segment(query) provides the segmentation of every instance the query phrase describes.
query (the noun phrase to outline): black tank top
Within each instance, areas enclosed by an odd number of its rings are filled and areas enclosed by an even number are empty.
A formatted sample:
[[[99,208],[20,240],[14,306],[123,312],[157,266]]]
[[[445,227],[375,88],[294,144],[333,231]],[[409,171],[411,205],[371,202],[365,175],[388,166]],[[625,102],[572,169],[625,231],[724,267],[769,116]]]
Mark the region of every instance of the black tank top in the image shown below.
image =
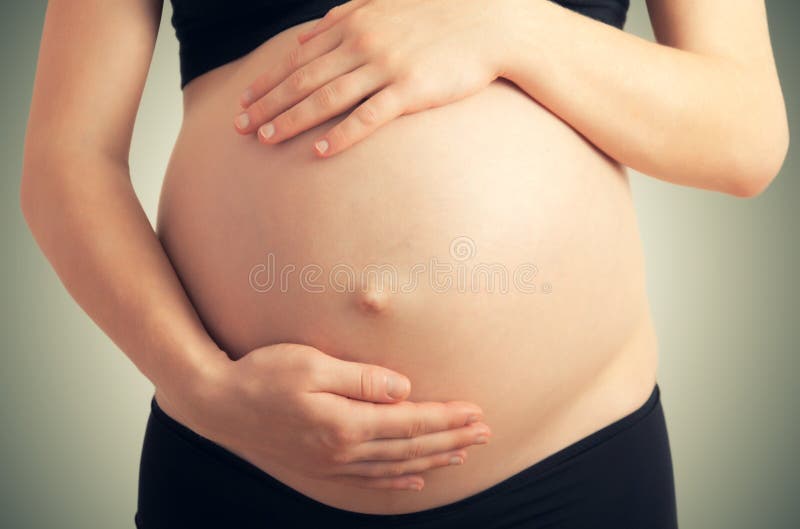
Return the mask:
[[[345,1],[338,0],[171,0],[173,8],[172,22],[179,44],[181,79],[181,88],[197,76],[245,55],[273,36],[295,25],[321,17],[331,8]],[[624,25],[630,0],[551,0],[565,7],[621,29]]]

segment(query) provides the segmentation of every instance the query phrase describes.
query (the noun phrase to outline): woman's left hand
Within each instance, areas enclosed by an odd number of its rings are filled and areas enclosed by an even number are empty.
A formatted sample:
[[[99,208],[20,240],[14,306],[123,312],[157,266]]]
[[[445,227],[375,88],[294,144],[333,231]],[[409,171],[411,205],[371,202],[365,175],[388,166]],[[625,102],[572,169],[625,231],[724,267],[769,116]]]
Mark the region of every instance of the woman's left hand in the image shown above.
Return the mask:
[[[245,111],[235,119],[236,129],[244,135],[257,131],[261,143],[275,144],[322,123],[362,102],[350,114],[314,143],[314,150],[320,156],[327,157],[340,152],[361,140],[387,122],[401,115],[447,104],[477,92],[501,75],[503,31],[492,11],[499,9],[501,3],[488,0],[352,0],[333,8],[309,30],[298,37],[299,45],[289,53],[281,67],[272,68],[257,79],[245,90],[240,102]]]

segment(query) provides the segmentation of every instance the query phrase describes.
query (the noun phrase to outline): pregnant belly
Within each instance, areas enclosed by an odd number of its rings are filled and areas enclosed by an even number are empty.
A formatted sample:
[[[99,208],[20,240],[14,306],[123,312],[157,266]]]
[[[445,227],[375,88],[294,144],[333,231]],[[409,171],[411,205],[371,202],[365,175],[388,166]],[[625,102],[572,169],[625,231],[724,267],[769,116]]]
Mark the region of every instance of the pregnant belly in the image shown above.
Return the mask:
[[[338,358],[382,365],[407,375],[413,384],[409,400],[468,400],[481,406],[493,434],[489,445],[470,447],[465,465],[429,471],[423,493],[358,489],[299,477],[277,463],[263,469],[311,498],[344,509],[376,513],[411,512],[451,502],[484,489],[635,409],[647,398],[655,378],[656,346],[645,295],[642,254],[625,170],[510,82],[500,79],[466,100],[396,119],[350,149],[329,159],[316,159],[311,150],[312,141],[344,115],[274,147],[234,133],[232,123],[239,93],[253,77],[283,56],[299,26],[276,36],[246,57],[206,74],[187,87],[184,121],[162,188],[157,232],[210,335],[235,359],[262,345],[284,342],[308,343]]]

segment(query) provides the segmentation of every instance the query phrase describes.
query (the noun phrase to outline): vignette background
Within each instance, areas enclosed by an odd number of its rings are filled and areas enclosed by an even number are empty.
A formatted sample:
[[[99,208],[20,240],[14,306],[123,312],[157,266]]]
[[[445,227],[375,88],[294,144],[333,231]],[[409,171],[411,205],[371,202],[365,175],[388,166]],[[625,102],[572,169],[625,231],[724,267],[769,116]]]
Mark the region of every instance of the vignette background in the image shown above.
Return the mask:
[[[798,242],[800,186],[800,142],[794,140],[781,174],[761,196],[747,200],[670,184],[629,171],[647,262],[648,291],[659,338],[661,359],[658,376],[674,460],[681,529],[793,529],[800,518],[800,417],[798,332],[800,249]],[[133,527],[139,454],[152,386],[70,298],[29,234],[18,205],[23,140],[46,1],[5,2],[0,27],[1,116],[0,125],[0,232],[2,239],[0,258],[2,365],[0,372],[0,526],[16,529],[58,527],[62,529]],[[132,179],[146,212],[154,221],[160,183],[181,118],[177,44],[169,20],[171,12],[167,1],[152,65],[134,134],[131,161]],[[793,132],[800,124],[800,66],[797,59],[800,1],[767,0],[771,35]],[[625,31],[653,39],[644,1],[633,0]]]

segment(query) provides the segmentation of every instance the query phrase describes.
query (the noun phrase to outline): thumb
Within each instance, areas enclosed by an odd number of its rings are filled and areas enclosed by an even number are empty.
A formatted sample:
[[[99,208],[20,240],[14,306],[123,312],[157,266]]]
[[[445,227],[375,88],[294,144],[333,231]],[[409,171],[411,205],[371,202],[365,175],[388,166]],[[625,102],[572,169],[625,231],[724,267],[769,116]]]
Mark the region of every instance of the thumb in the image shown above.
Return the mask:
[[[407,397],[411,389],[410,379],[394,371],[380,366],[356,362],[335,359],[328,368],[323,370],[321,386],[317,389],[361,400],[373,402],[395,402]]]

